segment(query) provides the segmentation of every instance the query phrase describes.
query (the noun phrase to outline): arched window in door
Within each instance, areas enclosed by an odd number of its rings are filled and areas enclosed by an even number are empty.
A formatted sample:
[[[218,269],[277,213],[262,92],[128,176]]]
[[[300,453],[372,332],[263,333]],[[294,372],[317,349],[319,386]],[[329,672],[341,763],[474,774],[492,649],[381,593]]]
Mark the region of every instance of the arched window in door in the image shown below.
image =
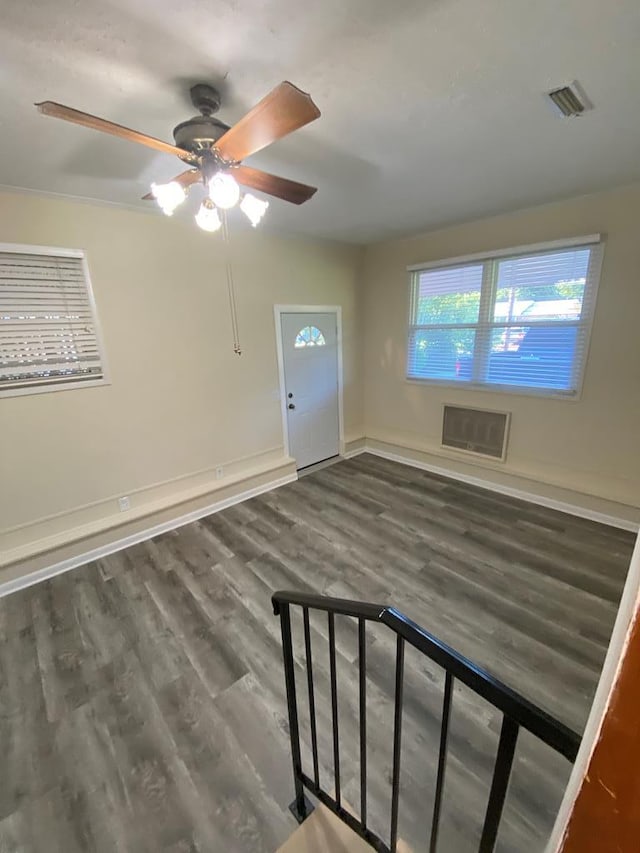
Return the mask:
[[[314,346],[324,346],[326,343],[324,336],[320,329],[314,326],[306,326],[300,330],[296,336],[295,343],[295,348],[298,348]]]

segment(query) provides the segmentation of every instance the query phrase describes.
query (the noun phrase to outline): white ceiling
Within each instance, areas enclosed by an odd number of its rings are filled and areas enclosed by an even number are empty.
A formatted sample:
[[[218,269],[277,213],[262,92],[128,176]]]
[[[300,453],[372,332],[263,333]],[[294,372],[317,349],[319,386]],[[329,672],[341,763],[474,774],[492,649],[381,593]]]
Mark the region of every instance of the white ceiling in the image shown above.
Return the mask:
[[[139,199],[152,180],[167,179],[181,170],[180,163],[167,155],[36,114],[33,103],[53,99],[171,141],[172,127],[194,113],[187,94],[192,82],[209,81],[222,87],[224,101],[219,116],[230,125],[277,83],[287,78],[311,94],[323,113],[320,119],[246,162],[320,187],[315,197],[300,208],[273,200],[264,227],[362,243],[594,190],[640,178],[640,8],[638,0],[313,0],[180,0],[3,0],[0,36],[0,184],[146,207]],[[578,79],[595,105],[594,111],[576,120],[557,117],[543,97],[545,90]]]

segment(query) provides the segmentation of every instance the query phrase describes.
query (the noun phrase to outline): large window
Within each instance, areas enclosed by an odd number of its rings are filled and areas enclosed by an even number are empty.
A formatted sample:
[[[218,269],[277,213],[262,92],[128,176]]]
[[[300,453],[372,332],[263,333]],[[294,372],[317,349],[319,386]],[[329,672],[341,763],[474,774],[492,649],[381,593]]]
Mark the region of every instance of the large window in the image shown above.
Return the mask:
[[[411,268],[411,300],[408,343],[407,376],[411,379],[531,393],[542,393],[572,397],[579,393],[585,361],[603,246],[597,236],[560,244],[538,246]]]
[[[97,384],[104,382],[104,362],[96,327],[97,323],[85,258],[82,252],[26,246],[0,245],[0,396],[25,394],[71,386]]]

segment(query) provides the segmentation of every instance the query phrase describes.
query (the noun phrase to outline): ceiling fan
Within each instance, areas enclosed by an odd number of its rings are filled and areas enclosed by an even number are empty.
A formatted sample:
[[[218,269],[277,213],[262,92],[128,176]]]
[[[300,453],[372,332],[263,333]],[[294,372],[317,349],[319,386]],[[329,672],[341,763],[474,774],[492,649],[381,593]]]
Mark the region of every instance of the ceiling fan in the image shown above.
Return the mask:
[[[188,188],[201,181],[208,192],[195,218],[199,226],[207,231],[215,231],[222,225],[218,212],[238,204],[254,226],[259,222],[269,203],[249,193],[242,194],[239,186],[248,187],[295,204],[302,204],[314,195],[316,188],[243,165],[244,159],[319,117],[320,112],[310,96],[289,82],[285,81],[278,85],[238,122],[232,128],[214,117],[220,106],[220,94],[213,86],[198,83],[189,90],[192,102],[200,114],[177,125],[173,132],[175,145],[78,110],[50,101],[35,104],[40,113],[104,132],[167,153],[177,155],[189,168],[165,184],[152,184],[150,193],[144,196],[145,200],[155,198],[165,214],[170,215],[185,200]]]

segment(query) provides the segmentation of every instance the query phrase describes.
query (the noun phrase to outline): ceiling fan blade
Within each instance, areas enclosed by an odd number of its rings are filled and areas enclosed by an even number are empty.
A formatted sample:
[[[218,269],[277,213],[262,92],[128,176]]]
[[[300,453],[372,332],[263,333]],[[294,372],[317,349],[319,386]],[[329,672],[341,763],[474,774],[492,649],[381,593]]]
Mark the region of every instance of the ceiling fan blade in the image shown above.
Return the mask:
[[[229,171],[236,179],[238,183],[295,204],[302,204],[313,196],[317,190],[317,188],[271,174],[246,166],[240,166]]]
[[[236,124],[217,141],[215,147],[226,160],[240,161],[286,135],[320,117],[320,112],[309,95],[285,80],[276,87]]]
[[[171,179],[174,182],[181,184],[185,189],[201,179],[201,173],[199,169],[190,169]],[[154,200],[153,193],[150,192],[142,197],[142,200]]]
[[[162,152],[176,155],[182,159],[189,161],[193,159],[191,155],[182,149],[158,139],[78,110],[50,101],[35,104],[41,114],[65,120],[86,127],[113,135],[117,137],[141,144]]]

